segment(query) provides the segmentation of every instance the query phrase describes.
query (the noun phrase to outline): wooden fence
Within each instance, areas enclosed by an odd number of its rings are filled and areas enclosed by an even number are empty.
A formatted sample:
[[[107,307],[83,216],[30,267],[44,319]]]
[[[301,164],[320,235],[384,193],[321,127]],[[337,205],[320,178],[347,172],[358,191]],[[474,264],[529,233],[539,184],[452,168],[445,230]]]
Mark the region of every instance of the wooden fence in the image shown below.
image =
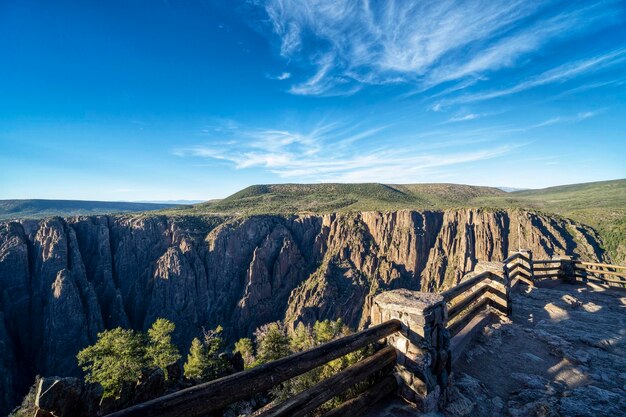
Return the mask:
[[[108,417],[182,417],[203,416],[241,400],[247,399],[256,394],[265,392],[279,384],[347,354],[370,345],[401,329],[401,322],[397,320],[390,320],[381,324],[353,334],[254,368],[205,383],[196,385],[125,409],[108,415]],[[290,416],[303,416],[325,402],[342,393],[354,385],[389,366],[395,362],[395,350],[388,346],[315,386],[281,403],[264,410],[256,415],[265,417]],[[390,384],[388,379],[383,378],[376,387],[389,392]],[[365,397],[377,394],[376,392],[365,392]],[[359,403],[353,402],[347,406],[358,407]]]
[[[626,287],[626,266],[621,266],[595,262],[587,262],[578,260],[574,260],[569,257],[563,257],[555,259],[541,260],[534,261],[533,265],[535,280],[556,279],[560,279],[570,282],[591,282],[612,287]]]
[[[567,257],[544,260],[533,260],[531,251],[519,251],[500,262],[478,263],[484,270],[466,275],[458,285],[438,295],[400,290],[389,291],[378,296],[381,307],[374,302],[379,318],[371,320],[377,325],[356,333],[254,368],[157,398],[108,415],[107,417],[186,417],[203,416],[222,409],[235,402],[251,398],[254,394],[265,393],[275,386],[340,357],[386,338],[388,344],[357,363],[279,404],[271,403],[253,415],[262,417],[305,416],[326,402],[366,379],[377,378],[371,387],[359,396],[326,413],[324,417],[359,415],[374,402],[395,392],[404,396],[401,383],[415,390],[414,396],[446,389],[448,375],[454,360],[460,356],[475,330],[483,328],[491,312],[503,315],[511,314],[510,288],[518,282],[533,286],[540,281],[550,279],[563,279],[570,282],[590,281],[608,285],[626,286],[626,267],[599,263],[577,261]],[[408,357],[436,352],[436,357],[427,370],[407,368]],[[427,381],[420,382],[428,372]],[[406,376],[407,370],[416,374]],[[439,403],[436,398],[429,403]]]
[[[576,279],[585,282],[590,281],[604,284],[611,286],[626,287],[626,266],[620,266],[601,263],[574,261],[574,274]]]

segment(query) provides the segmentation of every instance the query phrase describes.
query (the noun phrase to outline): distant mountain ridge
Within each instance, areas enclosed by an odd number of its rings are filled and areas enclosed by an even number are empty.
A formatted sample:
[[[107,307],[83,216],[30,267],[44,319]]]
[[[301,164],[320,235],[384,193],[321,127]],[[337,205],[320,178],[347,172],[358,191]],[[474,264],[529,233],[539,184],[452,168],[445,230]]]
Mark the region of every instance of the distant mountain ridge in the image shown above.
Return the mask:
[[[9,200],[0,200],[0,220],[5,220],[21,218],[37,219],[55,216],[94,215],[120,213],[150,211],[171,208],[178,206],[178,204],[166,204],[131,202],[89,201],[75,200],[18,199],[13,199]]]

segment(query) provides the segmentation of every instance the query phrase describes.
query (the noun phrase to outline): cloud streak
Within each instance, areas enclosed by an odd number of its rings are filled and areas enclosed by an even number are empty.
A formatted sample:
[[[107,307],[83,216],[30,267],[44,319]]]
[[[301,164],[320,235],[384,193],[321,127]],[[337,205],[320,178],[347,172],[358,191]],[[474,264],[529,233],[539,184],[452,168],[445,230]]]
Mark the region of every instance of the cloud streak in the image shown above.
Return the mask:
[[[499,157],[522,145],[483,143],[473,143],[463,151],[450,149],[459,147],[457,139],[447,147],[445,143],[438,142],[436,147],[430,147],[419,144],[401,146],[397,145],[379,145],[390,127],[384,126],[368,128],[335,122],[318,125],[306,133],[280,129],[252,129],[241,127],[234,128],[227,134],[228,138],[212,138],[210,144],[195,145],[172,150],[174,154],[183,157],[206,158],[231,164],[237,169],[260,169],[274,174],[286,181],[323,182],[414,182],[436,179],[443,171],[449,172],[449,167]]]
[[[523,91],[550,84],[563,83],[577,77],[599,71],[626,62],[626,49],[619,49],[614,51],[589,58],[561,65],[530,78],[510,87],[502,89],[485,92],[464,95],[445,101],[445,104],[454,104],[474,102],[497,98],[519,93]]]
[[[622,11],[617,1],[600,1],[592,4],[576,3],[567,6],[557,1],[535,2],[520,0],[465,0],[411,1],[391,0],[382,2],[345,0],[302,2],[297,0],[259,0],[255,2],[266,12],[272,33],[278,38],[280,54],[287,60],[307,66],[313,63],[313,70],[308,79],[294,83],[288,91],[301,95],[326,95],[351,94],[368,84],[410,83],[423,90],[446,82],[471,79],[481,79],[483,74],[516,65],[521,58],[538,50],[548,43],[600,26],[611,24]]]

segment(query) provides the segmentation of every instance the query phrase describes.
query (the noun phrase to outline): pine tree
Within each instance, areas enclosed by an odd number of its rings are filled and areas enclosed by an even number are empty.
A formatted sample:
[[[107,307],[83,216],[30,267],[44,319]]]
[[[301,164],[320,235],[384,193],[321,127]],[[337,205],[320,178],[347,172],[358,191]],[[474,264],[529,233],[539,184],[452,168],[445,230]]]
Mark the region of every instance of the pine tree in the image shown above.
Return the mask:
[[[260,327],[255,333],[257,344],[257,362],[261,364],[276,360],[288,355],[291,353],[290,346],[290,339],[286,332],[282,322],[273,322]]]
[[[216,329],[205,331],[203,341],[195,338],[192,342],[186,363],[184,365],[184,371],[185,377],[198,381],[209,381],[225,375],[231,370],[230,364],[225,360],[219,357],[219,353],[223,346],[223,340],[221,336],[222,329],[219,325]]]
[[[202,342],[198,338],[194,338],[192,342],[186,363],[184,365],[184,374],[187,379],[203,380],[207,372],[206,348]]]
[[[134,383],[140,378],[142,369],[147,367],[145,344],[145,337],[141,333],[136,333],[132,330],[118,328],[101,332],[95,344],[80,351],[77,356],[79,366],[85,371],[85,378],[86,382],[100,383],[104,389],[104,397],[119,396],[124,383]]]
[[[254,354],[254,350],[252,340],[249,338],[241,338],[235,343],[235,347],[234,351],[240,353],[243,359],[245,368],[246,369],[253,367],[255,361]]]
[[[175,331],[175,325],[167,319],[160,318],[156,320],[148,331],[148,336],[149,342],[146,348],[146,355],[148,360],[151,364],[160,368],[164,371],[166,378],[168,377],[166,367],[181,358],[181,356],[177,348],[172,342],[171,334]]]
[[[310,326],[306,326],[301,322],[299,322],[290,337],[290,346],[292,351],[297,352],[303,351],[309,349],[314,346],[314,341],[311,332]]]

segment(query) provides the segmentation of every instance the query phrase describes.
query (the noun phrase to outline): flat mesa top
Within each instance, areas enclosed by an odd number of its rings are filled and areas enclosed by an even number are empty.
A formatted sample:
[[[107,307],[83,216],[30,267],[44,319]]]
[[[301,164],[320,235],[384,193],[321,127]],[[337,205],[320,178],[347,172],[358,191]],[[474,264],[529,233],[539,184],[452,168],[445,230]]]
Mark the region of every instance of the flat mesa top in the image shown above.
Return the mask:
[[[412,291],[405,289],[395,289],[397,290],[388,291],[376,296],[375,301],[381,308],[389,308],[413,314],[424,315],[425,312],[439,303],[443,303],[444,299],[441,294]]]

